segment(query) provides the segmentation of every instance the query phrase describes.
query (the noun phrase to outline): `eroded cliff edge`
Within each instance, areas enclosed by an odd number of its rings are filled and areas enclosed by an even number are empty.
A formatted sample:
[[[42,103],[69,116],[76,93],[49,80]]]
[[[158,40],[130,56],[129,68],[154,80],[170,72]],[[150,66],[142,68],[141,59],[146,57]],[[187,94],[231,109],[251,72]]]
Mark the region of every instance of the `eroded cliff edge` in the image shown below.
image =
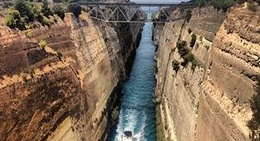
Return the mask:
[[[67,14],[64,21],[60,20],[49,28],[45,27],[41,27],[30,30],[31,34],[29,36],[19,32],[2,27],[0,31],[0,102],[0,140],[53,140],[55,141],[63,139],[68,140],[85,140],[89,141],[102,140],[106,137],[106,132],[109,118],[108,114],[113,107],[113,105],[119,94],[118,87],[125,78],[127,69],[126,64],[134,53],[140,38],[140,32],[142,28],[141,24],[135,25],[123,24],[113,25],[93,22],[86,13],[82,13],[78,19],[72,14]],[[47,45],[41,46],[45,40]]]
[[[196,8],[192,10],[190,18],[155,26],[154,35],[155,44],[158,44],[158,50],[156,58],[157,62],[157,86],[156,90],[157,114],[157,136],[158,140],[191,141],[244,141],[249,140],[249,135],[250,131],[246,125],[251,118],[252,114],[250,107],[249,100],[255,92],[256,77],[260,75],[260,44],[259,9],[255,12],[250,11],[245,7],[242,6],[231,9],[227,14],[216,10],[212,7],[204,8]],[[185,15],[185,11],[177,9],[172,12],[172,17],[180,17]]]

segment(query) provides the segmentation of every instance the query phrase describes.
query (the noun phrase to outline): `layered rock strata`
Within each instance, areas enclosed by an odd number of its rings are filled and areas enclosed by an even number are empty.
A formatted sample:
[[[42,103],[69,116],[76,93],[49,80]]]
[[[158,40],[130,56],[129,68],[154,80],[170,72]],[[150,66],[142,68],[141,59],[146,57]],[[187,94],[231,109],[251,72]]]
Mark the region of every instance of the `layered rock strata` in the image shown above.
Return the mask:
[[[91,20],[88,14],[83,12],[78,19],[72,14],[66,14],[64,21],[60,20],[49,28],[40,26],[41,27],[28,30],[27,33],[9,29],[5,27],[1,27],[0,36],[0,105],[0,140],[70,140],[83,140],[92,141],[105,139],[108,127],[109,114],[111,111],[115,102],[120,94],[119,91],[120,84],[126,77],[127,63],[129,59],[134,52],[140,38],[139,34],[143,25],[117,24],[118,25],[111,24],[97,23]]]
[[[244,141],[249,140],[249,130],[246,123],[251,119],[252,113],[250,107],[249,100],[255,92],[256,77],[260,74],[260,57],[259,10],[253,12],[241,6],[233,8],[226,14],[216,10],[212,7],[204,8],[196,8],[192,10],[191,17],[181,20],[164,24],[162,34],[154,35],[155,43],[159,44],[156,58],[157,62],[157,86],[156,91],[157,101],[157,134],[158,140],[191,141]],[[181,17],[183,12],[177,9],[172,12],[172,16]],[[185,49],[179,48],[181,41],[186,42]],[[195,42],[191,44],[193,35]],[[186,61],[190,62],[187,64],[183,63]],[[155,32],[157,28],[155,25]]]

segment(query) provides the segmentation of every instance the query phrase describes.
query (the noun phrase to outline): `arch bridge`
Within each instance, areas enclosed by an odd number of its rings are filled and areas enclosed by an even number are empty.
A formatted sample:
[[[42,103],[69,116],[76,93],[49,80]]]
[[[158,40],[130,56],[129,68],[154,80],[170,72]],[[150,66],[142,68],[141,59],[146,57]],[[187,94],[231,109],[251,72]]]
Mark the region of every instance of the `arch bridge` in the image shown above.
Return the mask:
[[[162,23],[182,19],[185,17],[179,18],[171,18],[170,15],[172,9],[177,8],[192,8],[196,6],[192,3],[186,3],[188,2],[182,3],[136,3],[128,2],[116,3],[94,2],[79,2],[79,4],[83,7],[85,11],[91,15],[91,18],[101,21],[107,22],[118,23],[138,23],[149,22]]]

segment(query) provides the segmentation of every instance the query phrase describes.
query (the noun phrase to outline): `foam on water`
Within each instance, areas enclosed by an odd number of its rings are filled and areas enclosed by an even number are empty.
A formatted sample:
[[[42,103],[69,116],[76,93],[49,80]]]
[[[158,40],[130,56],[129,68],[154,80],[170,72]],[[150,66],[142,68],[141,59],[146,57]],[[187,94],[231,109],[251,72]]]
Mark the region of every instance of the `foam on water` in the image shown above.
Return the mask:
[[[154,59],[155,47],[152,41],[152,31],[153,23],[146,23],[143,29],[141,42],[137,50],[136,56],[129,79],[123,85],[123,96],[121,105],[121,109],[119,115],[119,120],[117,125],[113,128],[108,137],[108,141],[115,141],[123,135],[124,131],[132,131],[134,138],[138,141],[155,141],[156,139],[155,111],[154,94],[155,83],[154,72],[154,66],[155,64]]]

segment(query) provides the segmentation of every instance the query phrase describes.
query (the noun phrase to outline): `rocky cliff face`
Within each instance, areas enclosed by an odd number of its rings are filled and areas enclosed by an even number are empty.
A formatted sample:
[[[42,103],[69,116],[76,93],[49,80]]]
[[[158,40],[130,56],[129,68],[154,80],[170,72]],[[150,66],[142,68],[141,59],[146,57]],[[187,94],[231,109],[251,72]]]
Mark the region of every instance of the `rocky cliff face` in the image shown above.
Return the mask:
[[[60,140],[86,140],[90,141],[103,140],[106,136],[108,118],[108,114],[111,110],[115,101],[119,95],[118,90],[119,85],[126,75],[126,65],[127,61],[135,49],[140,37],[139,35],[142,25],[130,25],[126,24],[110,25],[99,23],[94,23],[85,12],[78,19],[68,13],[64,21],[59,21],[54,25],[49,28],[42,27],[30,30],[30,34],[26,34],[5,28],[0,29],[0,102],[0,140],[51,140],[55,141]]]
[[[249,140],[249,130],[246,125],[247,121],[251,119],[252,114],[249,103],[249,100],[255,92],[254,88],[256,76],[260,75],[260,65],[259,60],[260,56],[259,11],[253,12],[241,7],[234,8],[226,15],[210,7],[209,8],[193,9],[191,18],[168,23],[164,25],[162,33],[154,35],[155,42],[159,45],[156,58],[158,71],[156,76],[157,80],[156,97],[157,95],[157,112],[158,140],[201,141],[244,141]],[[172,11],[172,16],[180,17],[184,13],[179,10]],[[155,27],[155,33],[157,33],[157,27]]]

